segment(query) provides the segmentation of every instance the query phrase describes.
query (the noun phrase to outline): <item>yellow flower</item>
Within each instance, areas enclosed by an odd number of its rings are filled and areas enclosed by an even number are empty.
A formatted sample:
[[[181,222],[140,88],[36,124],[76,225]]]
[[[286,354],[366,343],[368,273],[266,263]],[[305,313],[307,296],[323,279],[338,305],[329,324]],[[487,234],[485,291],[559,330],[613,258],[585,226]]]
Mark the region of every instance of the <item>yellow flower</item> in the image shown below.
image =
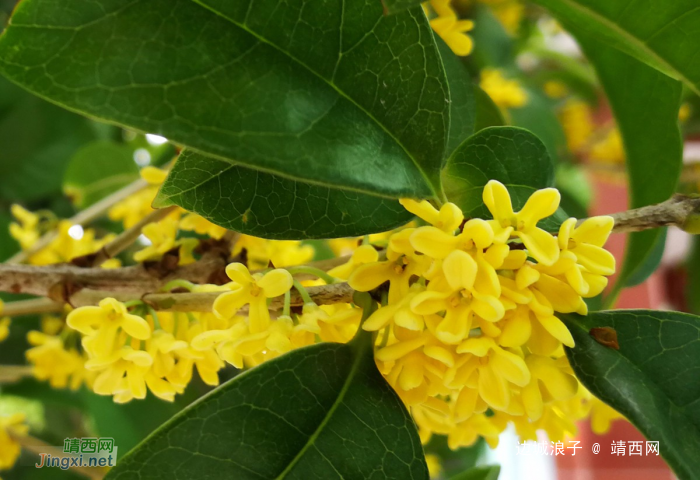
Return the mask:
[[[560,120],[566,137],[569,150],[574,153],[579,153],[587,144],[594,130],[595,126],[591,110],[587,103],[577,99],[569,99],[563,106],[560,113]]]
[[[625,162],[625,152],[622,138],[618,128],[613,128],[600,140],[593,145],[590,150],[589,157],[593,160],[602,163],[607,163],[620,164]]]
[[[543,88],[546,94],[550,97],[554,99],[558,99],[564,97],[568,92],[566,85],[559,81],[555,80],[550,80],[544,84]]]
[[[489,222],[493,229],[497,239],[507,238],[511,233],[520,238],[532,257],[544,265],[552,265],[558,260],[559,250],[556,239],[550,234],[536,226],[537,222],[554,214],[559,206],[560,194],[556,189],[550,188],[539,190],[533,193],[519,212],[514,213],[509,193],[503,184],[495,180],[490,180],[484,188],[483,199],[485,204],[495,219]]]
[[[500,69],[486,68],[481,71],[480,87],[487,93],[498,107],[505,109],[522,107],[526,104],[528,99],[526,91],[522,88],[518,81],[514,79],[506,79]]]
[[[379,255],[376,249],[371,245],[362,245],[355,250],[352,255],[350,260],[346,263],[338,266],[328,271],[328,274],[339,279],[347,280],[350,275],[357,266],[378,261]]]
[[[68,387],[73,390],[77,390],[84,381],[90,381],[84,370],[84,359],[75,349],[66,349],[61,337],[48,335],[35,331],[30,331],[27,336],[28,343],[33,346],[24,353],[32,368],[32,372],[35,378],[43,381],[48,380],[52,388],[64,388]]]
[[[143,234],[151,241],[151,245],[139,251],[134,254],[134,260],[138,262],[158,259],[175,248],[179,248],[180,259],[179,264],[184,265],[193,262],[192,252],[198,243],[197,239],[191,238],[177,239],[179,223],[179,213],[175,212],[164,219],[156,223],[152,223],[143,228]]]
[[[11,323],[11,319],[8,317],[3,317],[5,318],[0,318],[0,342],[3,342],[8,337],[10,332],[9,329]],[[1,306],[0,309],[1,311]]]
[[[179,226],[182,230],[193,231],[201,235],[207,235],[212,238],[219,240],[226,234],[227,230],[224,228],[214,224],[203,217],[194,213],[190,213],[181,220]]]
[[[20,245],[23,250],[27,250],[33,246],[35,242],[39,239],[40,233],[38,229],[40,218],[38,215],[27,210],[17,204],[13,204],[10,208],[12,214],[20,223],[11,223],[9,228],[10,234]]]
[[[463,56],[469,55],[473,48],[473,40],[465,33],[474,29],[474,23],[470,20],[459,20],[456,13],[450,4],[451,0],[430,0],[429,4],[437,15],[437,17],[430,20],[430,24],[434,31],[440,36],[456,55]],[[427,1],[424,5],[428,5]]]
[[[0,470],[8,470],[12,468],[19,457],[21,450],[21,446],[17,440],[12,437],[28,435],[29,427],[25,424],[26,419],[24,414],[18,413],[9,416],[0,416]]]
[[[265,331],[269,328],[270,317],[267,305],[267,299],[280,296],[291,289],[294,280],[287,270],[276,269],[263,274],[251,275],[247,267],[239,263],[233,263],[226,266],[226,272],[229,278],[233,281],[230,285],[231,291],[218,296],[213,305],[213,311],[219,316],[225,318],[233,317],[244,305],[249,304],[249,317],[250,333],[260,333]]]
[[[112,297],[101,300],[98,307],[89,306],[77,308],[67,315],[67,325],[86,336],[83,340],[83,345],[90,355],[100,358],[109,357],[119,348],[118,337],[121,331],[138,340],[145,340],[151,337],[151,328],[142,317],[128,313],[126,306]]]

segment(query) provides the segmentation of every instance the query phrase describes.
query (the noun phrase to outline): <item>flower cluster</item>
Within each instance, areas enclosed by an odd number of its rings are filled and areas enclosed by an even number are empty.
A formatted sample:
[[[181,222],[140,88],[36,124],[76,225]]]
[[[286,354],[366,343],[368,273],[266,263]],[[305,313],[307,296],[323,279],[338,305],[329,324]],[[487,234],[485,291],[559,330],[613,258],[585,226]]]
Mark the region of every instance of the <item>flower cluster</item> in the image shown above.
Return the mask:
[[[360,248],[352,258],[356,264],[348,283],[357,291],[370,291],[388,282],[385,304],[371,315],[361,328],[378,332],[376,360],[381,372],[409,407],[425,439],[432,433],[447,434],[452,448],[470,444],[479,436],[496,443],[500,432],[512,421],[524,439],[532,437],[536,429],[545,428],[553,440],[573,431],[572,419],[590,399],[580,387],[564,355],[563,346],[574,346],[570,332],[554,313],[588,312],[583,298],[596,296],[603,290],[615,268],[614,258],[603,247],[613,226],[612,217],[593,217],[577,225],[576,219],[565,220],[555,237],[536,225],[556,212],[560,196],[555,189],[539,190],[532,195],[519,212],[514,212],[507,189],[497,181],[488,182],[482,197],[494,220],[464,219],[461,211],[449,202],[438,211],[427,202],[401,201],[405,207],[431,225],[405,229],[390,237],[385,260],[368,262]]]
[[[596,217],[580,222],[573,218],[563,221],[554,235],[538,225],[557,211],[560,198],[556,189],[536,190],[517,213],[505,186],[493,180],[484,187],[483,200],[494,219],[465,219],[457,205],[447,203],[438,210],[427,201],[401,200],[405,208],[425,222],[383,234],[328,242],[338,253],[353,252],[347,261],[324,273],[307,266],[293,267],[313,259],[314,248],[299,242],[265,240],[241,234],[229,254],[242,260],[226,267],[229,282],[223,285],[194,285],[179,280],[177,286],[195,293],[218,292],[211,311],[155,311],[140,299],[124,303],[112,298],[67,312],[66,320],[45,318],[41,331],[30,331],[28,357],[35,376],[58,388],[77,388],[82,384],[121,403],[146,397],[148,392],[168,402],[184,391],[196,372],[207,385],[216,386],[223,367],[250,368],[297,348],[320,342],[348,342],[360,328],[377,333],[375,357],[379,370],[411,410],[425,442],[433,434],[447,435],[452,448],[472,444],[480,435],[493,445],[507,424],[513,423],[522,438],[533,438],[537,429],[545,429],[553,440],[575,433],[574,421],[592,414],[602,429],[616,414],[580,386],[565,358],[563,346],[574,346],[571,334],[556,314],[588,311],[583,299],[599,295],[615,268],[614,258],[603,247],[614,224],[611,217]],[[176,209],[143,231],[152,243],[134,255],[136,261],[152,260],[178,248],[181,263],[194,261],[192,250],[198,239],[180,235],[184,231],[221,239],[227,232],[196,215]],[[347,281],[356,291],[373,291],[384,298],[380,306],[361,326],[362,310],[350,302],[317,306],[305,288],[321,282]],[[305,304],[291,309],[291,291],[295,288]],[[129,222],[138,222],[149,211],[131,204],[138,216],[129,217]],[[294,275],[311,273],[320,279],[299,281]],[[163,175],[146,170],[154,186]]]
[[[485,91],[498,107],[502,109],[519,108],[525,105],[528,99],[526,92],[517,80],[504,77],[503,73],[500,69],[490,68],[484,68],[481,73],[480,87]]]

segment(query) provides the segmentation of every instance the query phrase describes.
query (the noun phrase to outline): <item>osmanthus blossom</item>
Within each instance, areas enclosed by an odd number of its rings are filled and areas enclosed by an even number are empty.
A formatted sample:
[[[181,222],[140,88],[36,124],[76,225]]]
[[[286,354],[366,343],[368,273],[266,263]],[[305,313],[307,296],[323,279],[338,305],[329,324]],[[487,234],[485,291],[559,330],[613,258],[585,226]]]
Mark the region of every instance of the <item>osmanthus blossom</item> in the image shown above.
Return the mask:
[[[288,308],[291,288],[304,289],[286,268],[267,268],[272,256],[281,262],[308,261],[307,245],[242,237],[243,247],[256,258],[247,263],[231,263],[225,270],[231,281],[224,285],[191,285],[192,291],[218,293],[211,312],[155,312],[107,298],[94,307],[80,307],[67,314],[67,326],[30,334],[34,347],[27,354],[37,376],[60,386],[86,386],[121,403],[144,398],[149,393],[170,402],[188,386],[195,370],[207,385],[219,385],[219,371],[228,364],[241,368],[253,367],[297,348],[323,341],[346,343],[361,329],[376,333],[375,358],[379,371],[411,410],[424,442],[433,434],[446,434],[451,448],[466,446],[482,436],[492,447],[507,424],[513,424],[523,438],[530,438],[537,429],[545,429],[553,440],[574,433],[574,421],[591,413],[592,397],[576,380],[562,350],[575,344],[570,332],[557,315],[570,312],[586,313],[585,298],[600,294],[615,266],[613,257],[603,248],[614,223],[609,217],[565,221],[554,235],[537,225],[557,210],[560,196],[554,188],[536,191],[516,213],[506,187],[493,180],[484,187],[483,200],[494,219],[467,219],[456,205],[447,202],[438,208],[426,200],[401,199],[402,206],[426,222],[421,226],[411,225],[386,234],[344,243],[353,252],[348,261],[328,271],[331,280],[346,281],[356,291],[374,291],[381,304],[361,325],[362,309],[351,303],[319,305],[308,299],[300,309]],[[162,242],[177,245],[182,215],[175,212]],[[270,314],[269,301],[285,296],[285,311]],[[70,336],[80,336],[81,351],[70,346]],[[185,228],[207,227],[194,217]],[[602,413],[600,424],[612,416]]]

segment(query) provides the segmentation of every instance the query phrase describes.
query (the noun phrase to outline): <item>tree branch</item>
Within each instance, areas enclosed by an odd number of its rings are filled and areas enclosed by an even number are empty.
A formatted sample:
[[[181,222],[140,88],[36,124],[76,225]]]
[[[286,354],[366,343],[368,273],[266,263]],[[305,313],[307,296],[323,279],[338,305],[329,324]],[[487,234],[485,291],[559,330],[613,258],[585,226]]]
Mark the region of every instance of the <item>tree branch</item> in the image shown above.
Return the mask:
[[[611,215],[615,221],[613,232],[631,232],[670,226],[675,226],[691,233],[700,233],[700,218],[700,197],[676,194],[665,202],[617,213]]]

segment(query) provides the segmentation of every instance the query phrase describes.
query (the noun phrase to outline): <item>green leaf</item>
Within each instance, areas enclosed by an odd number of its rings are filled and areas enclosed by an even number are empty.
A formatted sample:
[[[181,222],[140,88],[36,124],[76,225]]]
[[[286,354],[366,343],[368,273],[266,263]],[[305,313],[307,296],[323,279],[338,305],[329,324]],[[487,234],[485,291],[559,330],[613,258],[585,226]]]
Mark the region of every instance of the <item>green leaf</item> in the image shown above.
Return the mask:
[[[301,239],[355,236],[386,231],[406,224],[413,217],[397,201],[352,191],[325,187],[292,180],[199,154],[186,149],[180,156],[161,189],[154,203],[158,207],[175,204],[194,212],[227,229],[271,239]]]
[[[95,134],[88,120],[57,107],[27,93],[0,77],[0,160],[0,196],[11,201],[33,201],[60,192],[63,173],[70,158],[81,145],[95,138]]]
[[[90,205],[139,178],[139,170],[134,161],[132,149],[125,145],[105,140],[101,140],[87,144],[75,153],[68,164],[63,180],[63,190],[73,201],[77,206],[83,208]]]
[[[447,160],[461,143],[474,133],[476,112],[474,87],[468,71],[462,61],[447,45],[438,35],[434,34],[435,40],[444,66],[450,92],[450,125],[445,152],[445,160]]]
[[[475,84],[474,86],[475,108],[476,112],[475,127],[476,132],[489,127],[502,126],[506,125],[506,122],[501,111],[491,98],[485,91]]]
[[[592,393],[624,415],[651,441],[659,441],[661,454],[681,479],[695,479],[700,478],[700,418],[700,384],[697,380],[697,373],[700,368],[700,317],[674,312],[639,310],[621,310],[591,313],[586,317],[566,314],[563,318],[576,343],[575,349],[566,349],[570,362],[579,379]],[[589,330],[595,327],[609,327],[616,330],[620,350],[604,346],[589,336]]]
[[[105,478],[112,480],[150,478],[264,479],[273,478],[303,479],[354,478],[428,479],[428,473],[416,427],[401,401],[377,370],[372,353],[371,335],[349,344],[324,343],[296,350],[245,372],[195,403],[168,422],[117,464]]]
[[[573,25],[584,34],[595,37],[603,43],[620,50],[671,76],[688,84],[696,93],[700,93],[700,64],[695,60],[700,50],[700,9],[696,0],[679,0],[669,1],[647,0],[618,1],[602,0],[535,0],[535,2],[547,8],[567,26]]]
[[[139,0],[126,3],[120,0],[27,0],[17,6],[10,25],[0,39],[0,72],[29,90],[63,106],[106,121],[165,136],[172,141],[228,161],[299,180],[395,198],[401,196],[432,197],[440,190],[439,175],[449,128],[449,94],[444,73],[428,21],[420,8],[386,17],[378,0],[328,1],[320,8],[309,8],[306,1]]]
[[[493,466],[476,467],[459,474],[449,478],[451,480],[497,480],[500,473],[500,466],[497,465]]]
[[[443,183],[447,198],[461,208],[466,217],[491,218],[490,214],[483,203],[482,196],[483,188],[489,180],[498,180],[508,188],[515,210],[519,210],[535,190],[552,186],[554,179],[553,165],[544,145],[535,135],[528,131],[517,127],[491,127],[477,132],[460,146],[449,160],[443,172]],[[542,223],[543,228],[555,228],[566,218],[564,212],[560,211],[554,217]]]
[[[382,4],[384,5],[385,9],[388,14],[394,14],[410,8],[417,7],[421,5],[425,0],[381,0]]]
[[[596,40],[573,31],[586,55],[595,68],[609,100],[623,139],[626,155],[626,166],[629,178],[630,208],[636,208],[665,201],[675,192],[682,165],[682,143],[678,120],[678,112],[682,90],[681,84],[635,59]],[[664,232],[662,228],[629,234],[623,267],[611,298],[623,287],[639,283],[655,270],[660,261]]]

